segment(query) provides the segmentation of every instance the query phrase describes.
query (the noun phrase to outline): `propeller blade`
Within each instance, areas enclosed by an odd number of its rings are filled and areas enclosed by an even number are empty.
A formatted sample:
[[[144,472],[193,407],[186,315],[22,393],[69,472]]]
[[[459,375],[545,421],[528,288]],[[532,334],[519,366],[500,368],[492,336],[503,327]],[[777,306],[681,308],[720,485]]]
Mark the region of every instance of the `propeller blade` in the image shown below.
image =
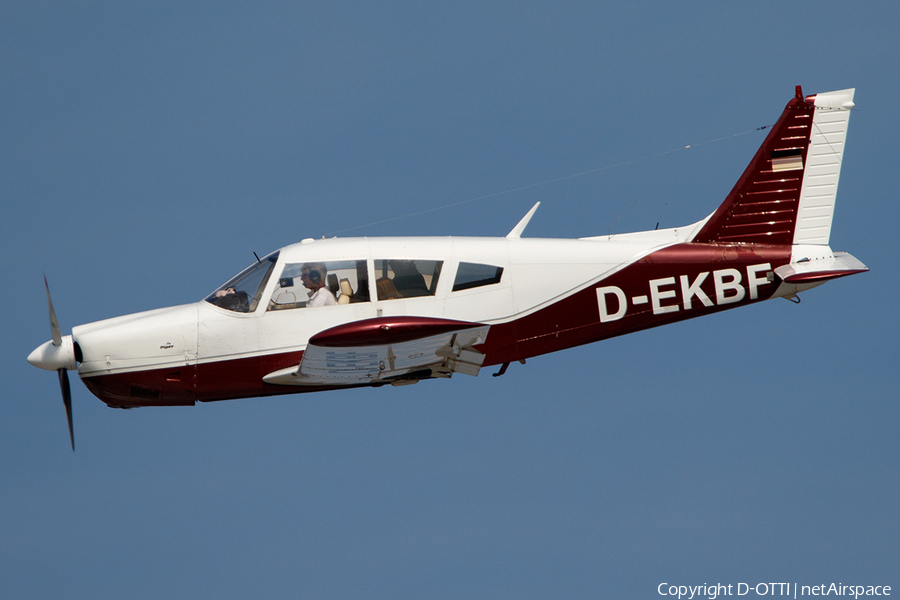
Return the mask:
[[[58,372],[60,387],[62,393],[68,424],[71,445],[73,451],[75,450],[74,443],[74,436],[72,410],[71,391],[67,372],[65,368],[59,368]],[[52,314],[52,305],[51,307],[51,316]]]
[[[46,275],[44,275],[45,288],[47,296],[53,344],[59,347],[62,343],[62,337],[51,299],[48,285]]]

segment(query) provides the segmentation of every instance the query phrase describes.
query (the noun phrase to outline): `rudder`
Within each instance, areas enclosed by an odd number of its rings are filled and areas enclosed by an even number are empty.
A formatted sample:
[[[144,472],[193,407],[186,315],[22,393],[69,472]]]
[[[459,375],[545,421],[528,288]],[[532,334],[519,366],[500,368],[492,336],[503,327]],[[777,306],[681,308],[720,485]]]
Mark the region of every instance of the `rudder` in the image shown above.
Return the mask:
[[[816,108],[800,199],[793,244],[829,245],[834,208],[844,149],[855,89],[848,89],[815,95],[814,100]]]

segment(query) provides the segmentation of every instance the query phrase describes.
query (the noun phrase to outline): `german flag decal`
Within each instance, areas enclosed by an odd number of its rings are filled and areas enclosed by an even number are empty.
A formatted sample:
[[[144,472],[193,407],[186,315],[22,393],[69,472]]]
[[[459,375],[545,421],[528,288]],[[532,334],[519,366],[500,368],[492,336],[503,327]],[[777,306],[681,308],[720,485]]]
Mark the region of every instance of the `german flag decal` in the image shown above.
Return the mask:
[[[803,170],[803,165],[802,150],[799,148],[790,148],[792,149],[774,150],[771,153],[772,172],[776,172],[796,170]]]

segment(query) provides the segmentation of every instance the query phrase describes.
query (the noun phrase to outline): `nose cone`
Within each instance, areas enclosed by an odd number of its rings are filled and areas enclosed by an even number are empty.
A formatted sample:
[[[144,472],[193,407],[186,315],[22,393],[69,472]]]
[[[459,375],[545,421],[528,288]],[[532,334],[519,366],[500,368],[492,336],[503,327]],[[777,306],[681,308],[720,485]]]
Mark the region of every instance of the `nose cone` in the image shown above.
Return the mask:
[[[55,345],[52,340],[46,342],[34,350],[27,358],[28,362],[32,365],[39,368],[51,371],[56,371],[60,369],[72,370],[76,368],[76,359],[72,335],[62,336],[61,345]]]

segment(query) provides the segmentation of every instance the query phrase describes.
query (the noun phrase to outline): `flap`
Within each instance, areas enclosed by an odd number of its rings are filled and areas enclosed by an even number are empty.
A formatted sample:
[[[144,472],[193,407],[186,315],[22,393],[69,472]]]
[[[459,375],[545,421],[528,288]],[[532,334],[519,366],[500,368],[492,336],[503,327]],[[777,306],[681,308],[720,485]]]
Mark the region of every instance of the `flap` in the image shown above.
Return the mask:
[[[268,374],[262,379],[268,383],[286,385],[355,385],[381,382],[399,384],[435,377],[449,377],[455,372],[476,376],[486,356],[474,347],[485,342],[490,326],[483,324],[423,317],[384,317],[344,324],[321,332],[312,337],[299,365]]]

